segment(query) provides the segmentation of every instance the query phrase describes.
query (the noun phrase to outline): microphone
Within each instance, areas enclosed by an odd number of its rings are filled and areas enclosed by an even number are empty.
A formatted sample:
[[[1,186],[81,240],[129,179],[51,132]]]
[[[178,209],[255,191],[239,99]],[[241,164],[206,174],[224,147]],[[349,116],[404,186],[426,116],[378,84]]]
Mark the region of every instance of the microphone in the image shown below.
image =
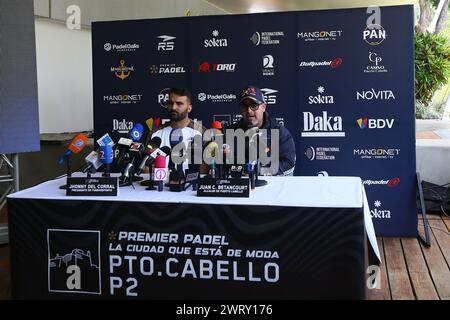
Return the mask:
[[[131,130],[129,136],[130,134],[130,138],[134,141],[140,141],[141,138],[143,133],[144,128],[142,124],[138,123],[136,123]]]
[[[119,150],[119,152],[117,158],[117,164],[118,166],[121,165],[123,160],[125,156],[128,152],[133,142],[133,140],[127,138],[121,137],[118,142],[117,145],[117,150]]]
[[[87,140],[88,140],[87,136],[81,133],[78,133],[71,141],[68,146],[66,152],[61,156],[59,160],[59,164],[64,164],[65,161],[66,163],[66,173],[69,178],[72,176],[71,169],[71,163],[70,159],[72,154],[76,154],[83,150],[84,148],[87,144]],[[67,189],[67,185],[62,185],[58,188],[63,189]]]
[[[167,159],[171,152],[170,148],[166,146],[164,146],[165,147],[151,149],[147,151],[149,157],[147,161],[149,168],[149,180],[142,181],[140,184],[142,186],[148,186],[147,190],[153,190],[153,171],[151,167],[158,156],[160,155]]]
[[[140,157],[142,148],[142,143],[134,142],[133,141],[128,151],[130,161],[126,163],[126,165],[122,172],[122,174],[118,181],[120,182],[119,186],[125,186],[132,185],[133,180],[134,181],[139,181],[143,179],[140,177],[135,177],[135,166],[134,164],[136,160]]]
[[[163,190],[163,185],[165,180],[166,180],[168,173],[168,171],[166,167],[166,157],[162,156],[163,155],[158,155],[155,160],[154,165],[153,174],[154,180],[156,183],[158,187],[158,192],[162,192]]]
[[[108,133],[107,133],[97,140],[97,144],[100,146],[106,145],[108,144],[112,146],[114,146],[114,142],[111,137],[110,137]]]
[[[217,142],[213,141],[206,146],[204,150],[205,160],[206,163],[210,162],[209,168],[210,166],[209,174],[212,178],[216,178],[216,162],[215,158],[218,153],[219,149]]]
[[[104,176],[106,177],[110,177],[110,165],[113,161],[113,154],[112,147],[109,145],[99,146],[99,159],[102,164],[105,164],[106,168]]]
[[[81,133],[78,133],[72,140],[69,144],[67,148],[67,150],[59,160],[59,164],[63,164],[64,163],[66,158],[70,157],[72,154],[76,154],[83,150],[87,143],[88,137]]]
[[[142,152],[144,153],[140,164],[139,165],[136,171],[136,174],[139,175],[143,172],[146,166],[150,166],[152,161],[156,156],[151,158],[151,154],[157,149],[158,149],[161,144],[161,139],[158,137],[154,137],[150,142],[145,148],[147,149]]]
[[[98,153],[96,151],[92,151],[89,155],[87,155],[85,159],[86,163],[86,167],[82,170],[82,173],[87,173],[89,178],[91,173],[95,173],[102,165],[98,157]]]

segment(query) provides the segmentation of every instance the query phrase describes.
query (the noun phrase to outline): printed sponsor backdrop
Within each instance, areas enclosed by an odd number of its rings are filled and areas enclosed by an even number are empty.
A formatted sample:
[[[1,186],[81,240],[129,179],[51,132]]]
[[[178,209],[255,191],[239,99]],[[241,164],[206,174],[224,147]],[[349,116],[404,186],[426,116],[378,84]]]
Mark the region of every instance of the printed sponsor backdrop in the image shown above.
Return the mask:
[[[241,89],[250,83],[264,90],[270,115],[288,128],[295,139],[297,154],[296,175],[323,175],[360,176],[364,182],[377,234],[384,236],[417,236],[417,211],[415,199],[415,152],[413,6],[408,6],[381,7],[380,19],[369,19],[366,8],[354,9],[195,17],[93,23],[94,108],[95,139],[108,132],[115,137],[126,134],[136,122],[157,126],[166,120],[167,87],[188,87],[194,96],[192,117],[202,121],[207,128],[214,119],[229,125],[239,118],[238,96]]]

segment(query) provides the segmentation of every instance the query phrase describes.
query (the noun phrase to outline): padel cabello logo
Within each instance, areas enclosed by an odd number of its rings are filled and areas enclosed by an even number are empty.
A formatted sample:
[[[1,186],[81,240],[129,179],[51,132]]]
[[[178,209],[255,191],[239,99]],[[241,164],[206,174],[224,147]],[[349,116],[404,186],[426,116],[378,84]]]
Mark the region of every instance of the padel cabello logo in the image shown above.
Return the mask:
[[[80,230],[52,229],[47,229],[48,259],[48,292],[95,294],[100,295],[101,291],[100,231]]]

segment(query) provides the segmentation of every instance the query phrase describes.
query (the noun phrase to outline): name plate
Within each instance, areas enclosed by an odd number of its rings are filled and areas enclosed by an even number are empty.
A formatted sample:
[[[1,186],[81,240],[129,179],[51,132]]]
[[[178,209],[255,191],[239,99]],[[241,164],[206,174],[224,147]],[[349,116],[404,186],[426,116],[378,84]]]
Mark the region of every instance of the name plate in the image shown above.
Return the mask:
[[[69,196],[118,196],[118,181],[117,177],[72,177],[67,179],[67,184],[66,195]]]
[[[204,197],[249,197],[250,193],[249,182],[248,178],[235,179],[233,178],[229,179],[211,178],[206,177],[200,179],[197,189],[197,196]]]

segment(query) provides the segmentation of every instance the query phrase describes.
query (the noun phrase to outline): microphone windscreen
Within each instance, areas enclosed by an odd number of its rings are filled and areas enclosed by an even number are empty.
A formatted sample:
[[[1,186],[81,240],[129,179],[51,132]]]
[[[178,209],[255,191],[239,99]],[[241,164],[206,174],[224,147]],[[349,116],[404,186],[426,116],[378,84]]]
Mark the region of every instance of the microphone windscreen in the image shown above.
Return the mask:
[[[113,153],[112,148],[110,145],[106,145],[104,146],[100,146],[99,149],[99,159],[101,163],[106,164],[111,164],[113,161]]]
[[[155,160],[154,165],[155,168],[166,168],[166,158],[164,156],[158,155]]]
[[[205,147],[204,152],[205,156],[208,158],[210,158],[215,157],[216,153],[217,153],[219,148],[217,143],[215,142],[211,142]]]
[[[159,148],[162,142],[161,138],[156,136],[151,139],[150,144],[151,148]]]
[[[130,132],[130,136],[134,141],[138,141],[141,139],[143,132],[144,129],[142,124],[138,123],[136,123],[133,127],[131,131]]]
[[[73,138],[68,147],[68,150],[75,154],[79,153],[82,149],[86,146],[88,138],[84,134],[80,133]]]

